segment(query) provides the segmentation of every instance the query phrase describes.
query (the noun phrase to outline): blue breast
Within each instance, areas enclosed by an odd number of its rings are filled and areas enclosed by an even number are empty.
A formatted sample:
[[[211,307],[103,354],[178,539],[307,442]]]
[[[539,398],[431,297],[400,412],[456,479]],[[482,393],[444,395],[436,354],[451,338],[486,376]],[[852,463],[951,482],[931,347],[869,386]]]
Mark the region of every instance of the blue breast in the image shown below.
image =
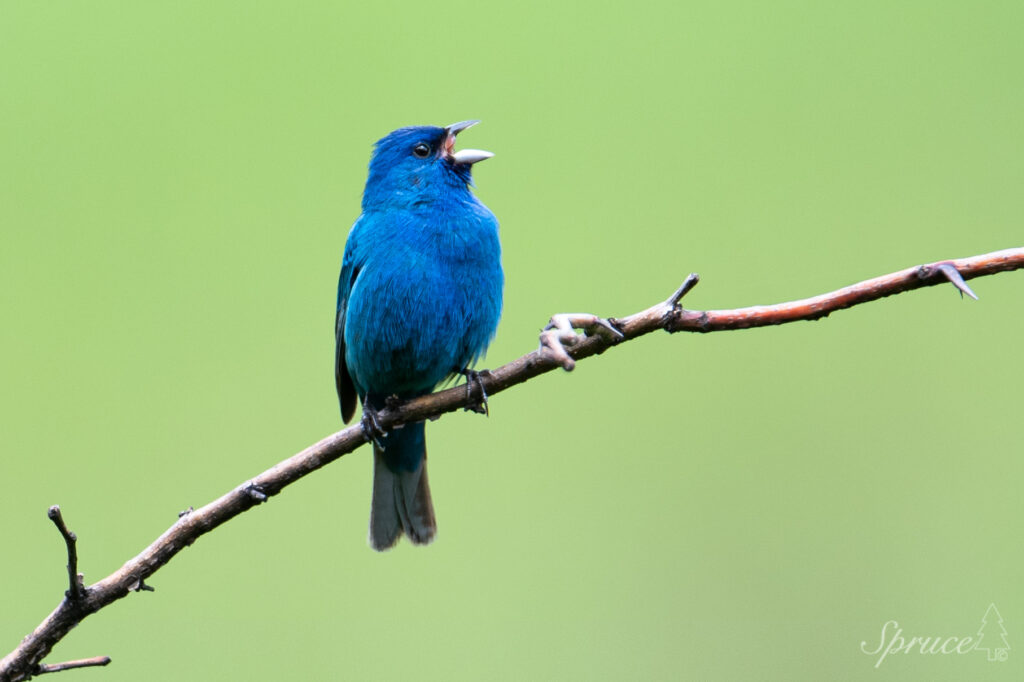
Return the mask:
[[[467,192],[465,198],[451,199],[442,205],[414,206],[398,210],[365,212],[350,236],[349,248],[363,255],[349,294],[344,333],[346,363],[359,393],[406,396],[428,392],[456,371],[470,366],[484,353],[496,330],[501,311],[503,282],[497,221],[491,212]]]

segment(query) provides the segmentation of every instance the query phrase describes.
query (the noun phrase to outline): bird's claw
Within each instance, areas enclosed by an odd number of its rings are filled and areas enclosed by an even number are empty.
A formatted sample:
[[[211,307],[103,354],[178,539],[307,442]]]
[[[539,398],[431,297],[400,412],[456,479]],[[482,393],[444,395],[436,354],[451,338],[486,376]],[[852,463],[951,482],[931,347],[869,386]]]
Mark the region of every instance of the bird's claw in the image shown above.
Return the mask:
[[[380,423],[377,410],[369,405],[364,400],[360,424],[366,438],[382,451],[386,449],[380,439],[386,434]]]
[[[481,377],[490,376],[489,370],[477,371],[467,368],[457,370],[457,372],[466,378],[466,390],[467,404],[464,408],[464,411],[472,411],[489,417],[488,396]],[[479,398],[474,401],[473,390],[474,385],[479,388]]]
[[[613,325],[611,321],[591,314],[571,313],[571,314],[554,314],[540,335],[540,345],[542,354],[546,355],[562,366],[567,372],[575,368],[575,361],[566,350],[566,346],[575,345],[582,338],[595,335],[601,336],[611,343],[616,343],[624,338],[622,332]],[[583,334],[577,334],[577,330],[581,330]]]

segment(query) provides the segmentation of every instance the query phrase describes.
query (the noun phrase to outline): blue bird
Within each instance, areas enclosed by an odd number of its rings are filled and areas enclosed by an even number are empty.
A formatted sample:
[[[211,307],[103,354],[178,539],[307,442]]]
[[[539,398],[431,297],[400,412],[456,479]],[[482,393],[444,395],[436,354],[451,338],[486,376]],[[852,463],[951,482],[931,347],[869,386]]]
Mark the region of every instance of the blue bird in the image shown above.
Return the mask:
[[[339,281],[336,323],[336,383],[344,422],[353,417],[357,398],[363,403],[364,418],[383,408],[390,395],[405,399],[430,393],[435,387],[458,374],[466,374],[485,351],[495,333],[501,313],[503,281],[497,219],[471,192],[473,164],[493,156],[490,152],[467,149],[454,151],[455,136],[478,121],[465,121],[445,127],[422,126],[397,129],[376,142],[362,199],[362,212],[348,234]],[[428,544],[436,535],[436,522],[427,479],[424,422],[407,424],[379,437],[374,444],[374,481],[368,542],[378,552],[392,547],[404,532],[414,544]]]

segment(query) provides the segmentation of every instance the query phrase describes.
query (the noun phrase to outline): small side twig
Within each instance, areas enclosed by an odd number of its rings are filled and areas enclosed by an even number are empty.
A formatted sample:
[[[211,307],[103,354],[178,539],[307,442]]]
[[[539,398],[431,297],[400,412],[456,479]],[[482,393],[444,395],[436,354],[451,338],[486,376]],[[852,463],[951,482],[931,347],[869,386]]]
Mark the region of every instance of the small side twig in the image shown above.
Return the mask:
[[[67,567],[69,582],[69,588],[65,595],[70,602],[76,603],[81,601],[85,595],[85,589],[83,580],[84,576],[78,573],[77,566],[77,551],[76,547],[77,537],[66,525],[62,517],[59,505],[49,507],[48,518],[53,522],[64,539],[67,550],[68,562]]]
[[[975,300],[979,300],[977,295],[973,291],[966,283],[954,264],[950,261],[946,261],[933,264],[930,266],[923,266],[917,275],[923,279],[934,276],[936,273],[940,273],[960,291],[961,297],[965,294]]]
[[[690,273],[680,286],[666,302],[669,306],[674,308],[678,306],[682,298],[698,284],[700,280],[699,274],[695,273]]]
[[[128,586],[128,590],[132,592],[138,592],[142,591],[151,592],[155,592],[155,588],[147,584],[140,578],[138,581]]]
[[[91,667],[107,666],[111,661],[110,656],[98,656],[90,658],[74,660],[56,664],[39,664],[34,672],[35,675],[58,672],[71,669]]]

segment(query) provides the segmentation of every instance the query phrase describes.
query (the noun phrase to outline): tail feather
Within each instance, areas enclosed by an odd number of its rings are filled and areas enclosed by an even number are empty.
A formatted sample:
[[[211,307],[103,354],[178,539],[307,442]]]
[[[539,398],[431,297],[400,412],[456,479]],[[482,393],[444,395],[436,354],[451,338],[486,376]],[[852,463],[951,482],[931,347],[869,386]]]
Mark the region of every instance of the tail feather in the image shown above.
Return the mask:
[[[386,435],[383,441],[384,450],[374,446],[374,481],[369,530],[369,541],[374,550],[383,551],[393,547],[404,532],[415,545],[429,544],[436,536],[436,522],[430,494],[426,469],[426,458],[423,423],[407,425]]]

